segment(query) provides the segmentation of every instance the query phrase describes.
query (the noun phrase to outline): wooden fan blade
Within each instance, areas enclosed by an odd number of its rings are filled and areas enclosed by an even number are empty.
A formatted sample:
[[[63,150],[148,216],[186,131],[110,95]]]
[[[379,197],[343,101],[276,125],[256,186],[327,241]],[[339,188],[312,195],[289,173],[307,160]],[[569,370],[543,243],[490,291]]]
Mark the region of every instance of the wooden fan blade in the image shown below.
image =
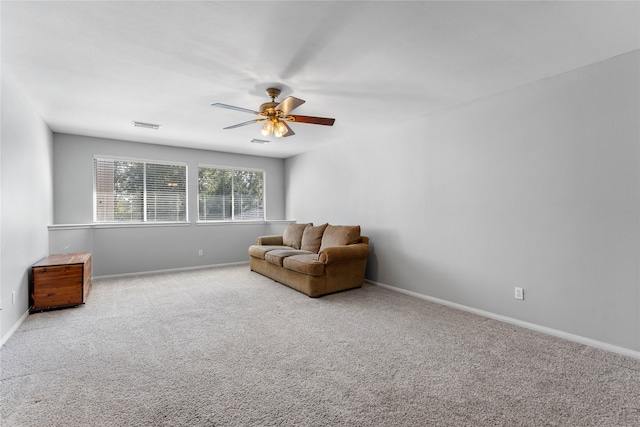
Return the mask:
[[[295,135],[295,132],[290,128],[286,122],[287,121],[280,121],[287,127],[288,131],[285,135],[281,136],[283,137],[287,137]]]
[[[245,112],[259,115],[260,113],[256,111],[251,110],[239,107],[237,107],[225,104],[217,103],[215,103],[210,105],[222,108],[229,109],[237,111]]]
[[[231,129],[240,127],[255,123],[258,122],[266,120],[264,119],[254,119],[256,120],[252,120],[234,125],[223,128],[224,129]]]
[[[290,116],[294,122],[323,125],[330,126],[334,125],[335,119],[333,118],[314,117],[310,116],[290,115]]]
[[[289,96],[278,105],[275,109],[281,111],[285,116],[291,111],[303,104],[306,101],[290,96]]]

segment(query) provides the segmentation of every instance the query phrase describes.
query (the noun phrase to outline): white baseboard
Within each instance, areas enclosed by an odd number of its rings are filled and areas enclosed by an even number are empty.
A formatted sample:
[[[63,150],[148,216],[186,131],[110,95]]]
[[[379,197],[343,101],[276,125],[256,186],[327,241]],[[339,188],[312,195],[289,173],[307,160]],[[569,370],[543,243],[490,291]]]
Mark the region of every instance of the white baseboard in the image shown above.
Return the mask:
[[[29,314],[29,310],[27,310],[6,334],[2,338],[0,341],[0,346],[1,348],[18,329],[23,322],[25,321]]]
[[[231,266],[238,265],[249,264],[249,261],[243,261],[239,262],[228,263],[207,265],[200,266],[188,267],[169,269],[146,271],[139,272],[118,274],[112,275],[92,276],[92,279],[119,278],[129,277],[143,275],[175,272],[197,270],[211,268],[218,268]]]
[[[437,298],[385,284],[376,282],[371,280],[365,280],[367,283],[407,295],[464,311],[469,312],[485,317],[511,324],[568,340],[582,344],[633,358],[640,359],[640,351],[633,350],[598,341],[588,338],[524,321],[493,313],[460,304]]]

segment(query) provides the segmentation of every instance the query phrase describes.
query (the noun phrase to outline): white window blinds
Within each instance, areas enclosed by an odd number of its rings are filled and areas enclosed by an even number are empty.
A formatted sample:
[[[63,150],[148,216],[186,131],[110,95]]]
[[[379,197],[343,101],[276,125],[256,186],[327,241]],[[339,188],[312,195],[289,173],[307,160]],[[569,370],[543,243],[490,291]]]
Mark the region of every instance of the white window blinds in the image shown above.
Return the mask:
[[[140,161],[94,158],[95,182],[95,222],[181,222],[187,220],[187,195],[186,182],[187,170],[186,165]]]

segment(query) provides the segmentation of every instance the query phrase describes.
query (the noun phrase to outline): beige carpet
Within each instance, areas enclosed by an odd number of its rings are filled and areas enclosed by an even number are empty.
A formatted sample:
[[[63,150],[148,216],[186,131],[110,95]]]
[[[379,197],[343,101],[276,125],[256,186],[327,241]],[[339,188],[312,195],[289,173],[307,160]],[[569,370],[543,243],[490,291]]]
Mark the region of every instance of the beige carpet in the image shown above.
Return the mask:
[[[555,338],[369,285],[364,288],[313,299],[249,271],[247,265],[96,281],[87,304],[78,308],[32,314],[1,350],[1,426],[511,426],[640,426],[640,361]]]

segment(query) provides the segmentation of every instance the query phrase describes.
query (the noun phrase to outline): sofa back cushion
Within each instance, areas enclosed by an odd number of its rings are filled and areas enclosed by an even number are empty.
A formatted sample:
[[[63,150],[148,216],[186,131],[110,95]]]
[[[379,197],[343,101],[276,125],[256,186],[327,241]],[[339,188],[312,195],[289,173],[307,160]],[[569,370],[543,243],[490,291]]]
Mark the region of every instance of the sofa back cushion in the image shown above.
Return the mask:
[[[329,225],[324,232],[321,243],[320,251],[328,247],[342,246],[357,243],[360,239],[360,234],[361,230],[359,225],[355,226],[335,226]]]
[[[328,225],[329,224],[324,224],[317,226],[309,226],[305,228],[303,233],[301,245],[301,249],[316,253],[318,253],[322,242],[323,234]]]
[[[291,247],[295,249],[301,249],[301,245],[303,233],[306,227],[313,224],[305,224],[289,223],[283,233],[283,245]]]

